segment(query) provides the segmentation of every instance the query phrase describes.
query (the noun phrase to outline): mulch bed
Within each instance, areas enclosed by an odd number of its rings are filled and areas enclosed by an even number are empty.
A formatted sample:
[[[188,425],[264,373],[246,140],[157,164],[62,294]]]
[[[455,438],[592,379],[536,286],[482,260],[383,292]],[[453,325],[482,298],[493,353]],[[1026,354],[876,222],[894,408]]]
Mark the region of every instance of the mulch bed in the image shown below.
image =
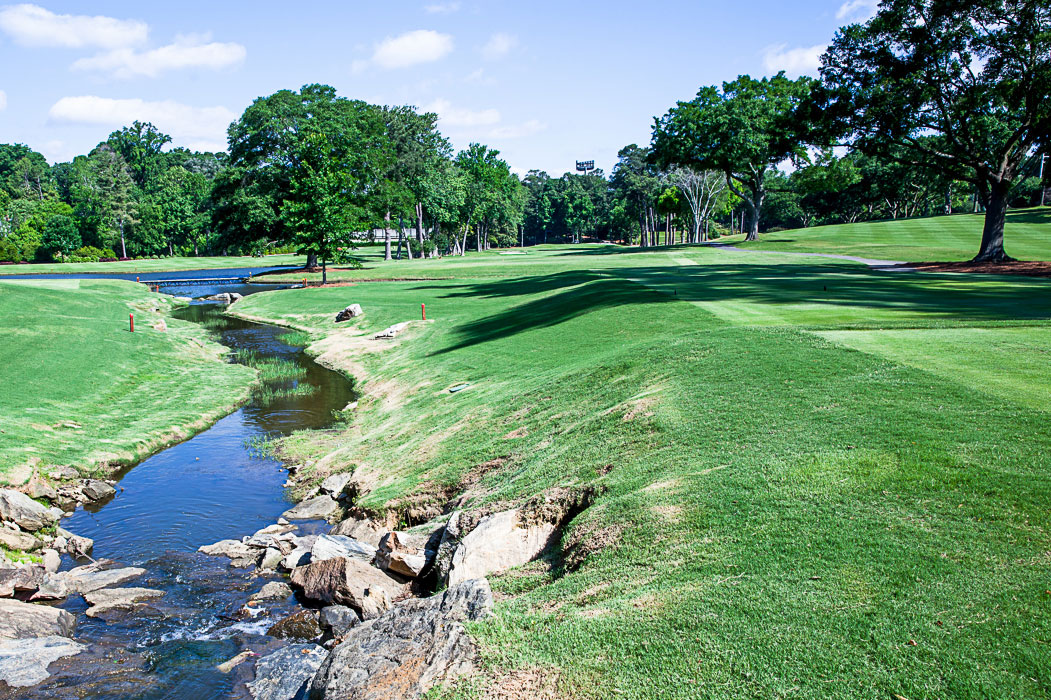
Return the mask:
[[[918,262],[908,263],[903,266],[923,271],[937,272],[1004,274],[1019,275],[1039,277],[1051,277],[1051,261],[1015,261],[999,263],[976,263],[968,261],[960,262]]]

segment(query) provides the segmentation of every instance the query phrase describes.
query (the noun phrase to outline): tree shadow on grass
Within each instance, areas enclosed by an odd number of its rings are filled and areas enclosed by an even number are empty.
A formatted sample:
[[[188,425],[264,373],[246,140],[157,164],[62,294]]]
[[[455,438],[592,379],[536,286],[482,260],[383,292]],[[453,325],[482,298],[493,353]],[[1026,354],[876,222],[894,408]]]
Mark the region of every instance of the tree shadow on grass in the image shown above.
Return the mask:
[[[1051,283],[1030,278],[984,280],[928,273],[882,272],[858,266],[781,263],[618,268],[611,271],[571,271],[529,277],[497,279],[432,288],[450,298],[498,298],[533,297],[493,315],[463,324],[454,329],[458,341],[438,354],[540,328],[551,327],[587,313],[620,306],[680,301],[699,302],[746,302],[776,306],[799,304],[828,306],[830,323],[836,323],[837,309],[853,308],[921,313],[933,320],[991,321],[1023,321],[1051,319]]]
[[[1047,207],[1042,207],[1011,212],[1007,213],[1007,224],[1051,224],[1051,208]]]

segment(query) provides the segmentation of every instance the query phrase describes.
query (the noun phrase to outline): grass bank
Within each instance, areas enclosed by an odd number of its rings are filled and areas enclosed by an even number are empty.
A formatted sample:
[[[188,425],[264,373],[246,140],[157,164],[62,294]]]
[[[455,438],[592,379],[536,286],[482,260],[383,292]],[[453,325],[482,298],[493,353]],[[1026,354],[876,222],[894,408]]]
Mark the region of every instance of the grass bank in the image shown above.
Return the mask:
[[[143,285],[111,280],[0,280],[0,406],[0,481],[20,483],[30,475],[32,465],[70,464],[86,471],[132,463],[174,441],[181,440],[209,425],[246,397],[256,375],[253,369],[221,361],[225,349],[210,339],[199,325],[170,318],[171,297],[149,293]],[[135,313],[136,332],[128,331],[128,313]],[[168,329],[160,332],[152,326],[163,319]]]
[[[528,256],[483,255],[399,265],[400,276],[428,275],[436,279],[270,292],[247,297],[233,311],[308,331],[322,362],[354,372],[363,396],[341,430],[293,435],[279,447],[291,459],[313,462],[313,481],[332,471],[353,470],[369,488],[360,505],[398,518],[466,492],[466,508],[515,503],[553,487],[597,487],[602,495],[572,521],[544,559],[492,579],[498,597],[497,619],[471,628],[483,654],[484,674],[448,692],[465,699],[494,684],[523,697],[624,698],[930,698],[1045,697],[1051,689],[1051,597],[1046,590],[1051,574],[1051,366],[1046,361],[1051,289],[1045,280],[871,271],[861,265],[698,248],[645,251],[588,247],[531,250]],[[370,340],[371,332],[418,317],[423,302],[429,314],[392,341]],[[333,316],[350,302],[364,305],[364,317],[336,327]]]
[[[876,259],[897,260],[909,262],[970,260],[978,252],[985,215],[957,214],[958,215],[825,226],[762,234],[759,242],[745,243],[741,235],[725,237],[719,240],[744,247],[778,251],[844,254]],[[1051,207],[1037,207],[1009,212],[1005,229],[1005,248],[1009,255],[1022,260],[1051,260]]]
[[[155,259],[140,259],[124,261],[97,263],[45,263],[18,265],[0,265],[0,276],[13,276],[31,274],[63,273],[68,274],[101,273],[125,274],[196,270],[293,265],[302,266],[307,261],[305,256],[289,254],[281,254],[260,257],[246,256],[212,257],[174,257]]]

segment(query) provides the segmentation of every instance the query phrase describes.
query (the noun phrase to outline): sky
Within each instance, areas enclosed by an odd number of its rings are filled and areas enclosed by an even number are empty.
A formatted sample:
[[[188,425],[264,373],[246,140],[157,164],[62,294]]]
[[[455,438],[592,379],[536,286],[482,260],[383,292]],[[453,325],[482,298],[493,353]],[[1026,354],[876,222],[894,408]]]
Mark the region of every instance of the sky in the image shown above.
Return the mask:
[[[648,143],[653,119],[681,100],[691,99],[699,87],[733,79],[736,75],[816,74],[819,55],[841,25],[871,16],[876,0],[739,0],[735,2],[590,0],[507,2],[492,0],[432,0],[257,2],[183,0],[179,2],[49,2],[0,6],[0,142],[26,143],[56,163],[88,152],[114,130],[138,120],[150,122],[173,137],[173,145],[199,150],[224,150],[226,127],[257,97],[315,82],[331,85],[343,96],[379,104],[408,105],[439,113],[439,127],[458,150],[476,141],[497,149],[518,174],[537,168],[556,176],[574,169],[576,160],[592,160],[608,173],[623,145]]]

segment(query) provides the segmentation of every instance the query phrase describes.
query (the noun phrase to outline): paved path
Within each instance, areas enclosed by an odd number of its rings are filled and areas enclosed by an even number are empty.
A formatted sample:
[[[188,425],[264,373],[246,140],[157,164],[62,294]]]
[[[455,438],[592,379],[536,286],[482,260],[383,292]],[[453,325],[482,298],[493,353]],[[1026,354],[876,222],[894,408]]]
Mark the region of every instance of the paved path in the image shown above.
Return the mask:
[[[864,264],[875,269],[894,269],[898,270],[911,269],[900,267],[907,263],[903,261],[872,259],[856,256],[837,254],[779,251],[774,251],[752,248],[742,248],[727,244],[715,242],[709,242],[701,245],[709,247],[720,248],[749,253],[760,253],[774,255],[803,256],[810,257],[820,257],[847,260]]]

